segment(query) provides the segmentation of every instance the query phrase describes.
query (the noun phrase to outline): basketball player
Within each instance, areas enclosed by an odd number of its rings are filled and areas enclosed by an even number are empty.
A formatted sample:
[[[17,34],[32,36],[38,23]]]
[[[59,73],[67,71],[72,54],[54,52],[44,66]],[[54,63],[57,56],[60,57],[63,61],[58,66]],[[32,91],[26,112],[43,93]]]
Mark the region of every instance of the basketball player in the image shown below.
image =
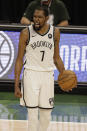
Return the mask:
[[[59,42],[60,36],[59,29],[47,24],[48,16],[48,12],[47,8],[43,7],[39,7],[35,9],[33,16],[34,25],[31,25],[27,28],[23,29],[20,35],[19,44],[18,55],[16,60],[15,71],[15,96],[22,99],[20,99],[20,104],[27,107],[28,111],[29,127],[29,131],[47,131],[48,126],[50,121],[51,113],[53,107],[54,93],[54,63],[61,74],[65,69],[64,69],[64,65],[59,55]],[[21,90],[20,92],[19,83],[20,75],[23,65],[23,58],[25,54],[25,57],[23,78]],[[38,110],[39,112],[39,117],[38,114]]]

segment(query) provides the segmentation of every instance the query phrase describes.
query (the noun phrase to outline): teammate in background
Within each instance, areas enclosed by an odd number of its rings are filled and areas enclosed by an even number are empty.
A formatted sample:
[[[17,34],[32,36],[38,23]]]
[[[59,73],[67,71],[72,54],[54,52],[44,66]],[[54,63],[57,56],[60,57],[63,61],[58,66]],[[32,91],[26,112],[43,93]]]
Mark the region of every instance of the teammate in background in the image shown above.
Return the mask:
[[[67,26],[69,23],[68,24],[69,16],[68,12],[63,2],[59,0],[35,0],[30,3],[29,4],[23,15],[23,17],[22,17],[20,22],[22,23],[20,24],[31,24],[33,21],[32,16],[35,8],[39,5],[46,6],[50,9],[50,13],[48,23],[56,26]]]
[[[59,55],[59,46],[60,34],[59,29],[51,25],[47,24],[47,20],[49,19],[48,13],[48,9],[44,7],[37,7],[34,12],[33,18],[34,24],[35,25],[31,25],[21,31],[19,42],[18,56],[17,57],[15,67],[15,96],[22,99],[20,99],[20,104],[26,107],[28,111],[29,126],[29,131],[47,131],[47,127],[48,128],[51,116],[51,112],[53,107],[54,93],[54,63],[61,74],[64,70],[65,70],[64,65]],[[23,76],[21,91],[20,92],[19,83],[20,75],[23,65],[23,58],[25,54],[25,60]],[[39,120],[38,117],[38,110],[39,112]],[[39,121],[39,125],[38,123]]]

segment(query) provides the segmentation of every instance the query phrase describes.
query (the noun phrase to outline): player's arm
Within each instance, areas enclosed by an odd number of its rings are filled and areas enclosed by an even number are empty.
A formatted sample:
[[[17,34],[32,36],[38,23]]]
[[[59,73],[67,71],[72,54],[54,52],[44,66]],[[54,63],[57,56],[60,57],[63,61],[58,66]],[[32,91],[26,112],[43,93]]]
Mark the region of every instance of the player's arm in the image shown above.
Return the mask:
[[[26,42],[27,42],[29,37],[28,36],[28,29],[26,28],[27,29],[23,29],[20,34],[19,41],[18,53],[15,65],[15,96],[20,98],[21,96],[22,98],[22,95],[19,88],[19,84],[20,76],[23,65],[23,59],[25,51],[26,46]]]
[[[29,18],[30,13],[29,15],[29,13],[31,8],[31,4],[28,4],[28,5],[20,21],[21,24],[27,24],[25,25],[31,24],[31,22]]]
[[[27,24],[25,25],[31,24],[31,21],[27,18],[23,16],[20,21],[21,24]]]
[[[20,21],[21,24],[27,24],[25,25],[33,24],[33,22],[31,20],[31,16],[33,15],[33,11],[35,7],[36,1],[33,1],[29,3]]]
[[[56,25],[59,26],[68,26],[69,25],[68,20],[64,20],[62,21],[58,24]]]
[[[55,43],[54,50],[54,63],[56,67],[59,71],[61,73],[65,70],[63,62],[59,54],[59,44],[60,36],[60,32],[58,28],[55,28],[54,37],[54,45]]]
[[[21,18],[21,19],[20,23],[23,24],[27,25],[32,24],[33,24],[33,22],[29,20],[29,19],[24,16]]]
[[[68,26],[69,25],[69,21],[70,19],[68,11],[63,1],[58,1],[58,5],[57,3],[59,9],[60,15],[59,16],[59,20],[61,22],[57,22],[59,23],[55,25],[60,26]]]

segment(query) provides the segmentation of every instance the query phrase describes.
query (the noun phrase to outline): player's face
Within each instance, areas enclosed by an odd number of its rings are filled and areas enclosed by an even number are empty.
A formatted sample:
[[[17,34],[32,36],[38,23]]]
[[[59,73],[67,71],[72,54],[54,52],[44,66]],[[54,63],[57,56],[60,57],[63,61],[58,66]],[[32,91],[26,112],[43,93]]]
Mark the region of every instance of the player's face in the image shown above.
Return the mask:
[[[49,18],[44,15],[44,11],[42,10],[35,10],[33,17],[34,27],[36,30],[39,30],[44,26],[48,19]]]
[[[50,0],[41,0],[41,2],[45,5],[50,5],[48,4],[52,1]]]

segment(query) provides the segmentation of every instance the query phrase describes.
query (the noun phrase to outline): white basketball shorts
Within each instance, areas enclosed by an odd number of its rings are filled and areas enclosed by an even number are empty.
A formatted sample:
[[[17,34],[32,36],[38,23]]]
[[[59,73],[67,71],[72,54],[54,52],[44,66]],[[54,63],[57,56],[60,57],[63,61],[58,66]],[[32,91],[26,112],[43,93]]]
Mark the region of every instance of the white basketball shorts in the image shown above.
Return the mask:
[[[23,80],[21,85],[23,86],[21,86],[22,98],[20,100],[20,105],[25,106],[28,108],[36,108],[38,107],[44,109],[51,109],[53,108],[54,100],[54,73],[53,71],[47,72],[36,71],[25,69],[24,70],[24,75]]]

